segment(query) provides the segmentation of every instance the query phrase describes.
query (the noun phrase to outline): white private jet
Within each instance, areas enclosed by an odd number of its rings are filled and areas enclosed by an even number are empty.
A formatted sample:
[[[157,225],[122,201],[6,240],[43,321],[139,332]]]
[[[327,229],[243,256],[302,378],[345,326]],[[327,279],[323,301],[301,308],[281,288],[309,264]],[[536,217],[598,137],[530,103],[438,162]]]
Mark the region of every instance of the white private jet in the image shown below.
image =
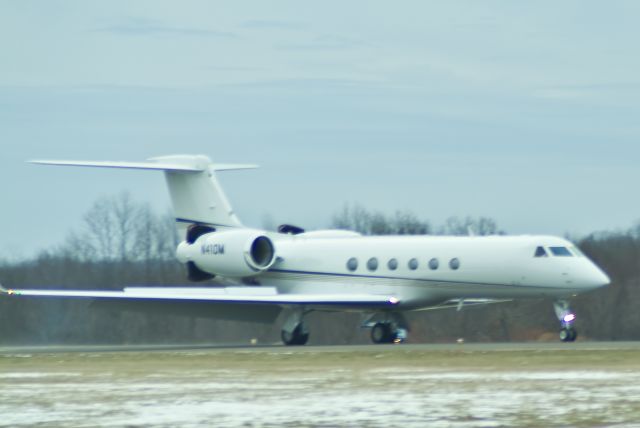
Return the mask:
[[[233,319],[273,322],[284,308],[290,312],[282,327],[282,341],[288,345],[304,345],[308,340],[309,332],[304,322],[305,315],[312,311],[357,311],[367,315],[362,325],[371,328],[371,340],[375,343],[401,342],[406,338],[408,329],[403,312],[491,303],[519,298],[550,297],[555,299],[555,310],[560,323],[560,340],[575,341],[577,334],[574,326],[575,314],[569,309],[568,299],[576,294],[607,285],[610,281],[606,274],[565,239],[549,236],[363,236],[352,231],[328,230],[308,232],[291,225],[280,226],[278,233],[244,227],[232,210],[216,178],[217,171],[256,168],[252,165],[213,164],[207,156],[176,155],[152,158],[144,162],[113,162],[37,160],[32,163],[55,165],[135,169],[164,171],[178,225],[185,238],[177,247],[177,259],[186,265],[189,281],[205,281],[218,277],[235,280],[237,285],[225,287],[130,287],[115,291],[67,290],[1,290],[7,295],[18,296],[76,297],[123,303],[130,307],[138,305],[155,305],[164,311]]]

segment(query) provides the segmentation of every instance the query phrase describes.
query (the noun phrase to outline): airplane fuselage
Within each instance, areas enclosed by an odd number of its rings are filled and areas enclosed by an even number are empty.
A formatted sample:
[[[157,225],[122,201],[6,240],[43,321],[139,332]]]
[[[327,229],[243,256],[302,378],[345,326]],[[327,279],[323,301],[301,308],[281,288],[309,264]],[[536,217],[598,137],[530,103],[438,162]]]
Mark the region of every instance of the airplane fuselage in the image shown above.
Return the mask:
[[[298,235],[268,234],[274,245],[277,258],[273,266],[254,277],[262,284],[275,287],[282,293],[338,294],[369,293],[396,296],[402,309],[421,309],[452,298],[503,298],[546,297],[565,298],[609,283],[606,275],[571,243],[563,239],[550,236],[473,236],[463,237],[441,236],[361,236],[351,232],[325,231],[325,236],[316,232]],[[204,236],[194,244],[198,258],[196,263],[206,270],[208,259],[214,259],[234,251],[233,247],[220,251],[226,244],[216,241],[216,232]]]

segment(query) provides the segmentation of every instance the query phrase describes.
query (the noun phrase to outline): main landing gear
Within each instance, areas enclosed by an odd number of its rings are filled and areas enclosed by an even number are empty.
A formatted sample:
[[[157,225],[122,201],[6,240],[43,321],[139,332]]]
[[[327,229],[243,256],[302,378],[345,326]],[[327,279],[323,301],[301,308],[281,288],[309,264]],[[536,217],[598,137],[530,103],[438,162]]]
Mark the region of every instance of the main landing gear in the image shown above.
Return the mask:
[[[399,314],[376,314],[370,317],[363,323],[363,327],[371,329],[370,336],[373,343],[378,344],[393,343],[398,344],[403,342],[406,340],[408,331],[407,324],[404,318]]]
[[[294,345],[304,345],[308,342],[309,336],[309,331],[304,323],[300,323],[295,326],[295,328],[290,332],[284,329],[281,332],[281,338],[284,344],[289,346]]]
[[[562,342],[572,342],[576,340],[577,336],[577,331],[573,325],[577,316],[570,310],[569,303],[567,300],[557,300],[554,304],[556,315],[561,324],[561,328],[559,333],[559,337]]]
[[[392,323],[378,322],[371,327],[370,337],[373,343],[377,344],[390,343],[402,343],[406,339],[407,335],[407,330],[400,328],[395,328]]]
[[[303,317],[307,312],[303,310],[295,310],[287,319],[282,327],[281,338],[284,344],[288,346],[300,345],[304,345],[308,342],[309,336],[309,331],[306,325],[303,321]]]

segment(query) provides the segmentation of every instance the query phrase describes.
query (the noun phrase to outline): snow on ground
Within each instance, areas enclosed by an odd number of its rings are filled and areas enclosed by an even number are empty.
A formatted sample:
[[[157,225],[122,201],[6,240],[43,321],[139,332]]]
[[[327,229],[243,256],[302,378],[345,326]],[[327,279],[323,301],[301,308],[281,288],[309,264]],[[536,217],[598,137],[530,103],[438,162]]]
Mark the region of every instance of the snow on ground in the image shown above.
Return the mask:
[[[0,356],[0,427],[15,427],[36,425],[90,427],[97,426],[230,427],[311,426],[493,427],[506,426],[640,426],[640,372],[632,365],[611,365],[588,361],[574,367],[569,358],[566,365],[529,364],[524,368],[507,359],[490,366],[478,365],[472,353],[454,366],[446,365],[446,356],[425,363],[411,355],[400,354],[381,359],[377,354],[353,356],[279,354],[275,357],[256,353],[250,356],[168,353],[124,354],[95,354],[90,358],[75,355],[51,354],[35,357],[28,362],[9,356]]]

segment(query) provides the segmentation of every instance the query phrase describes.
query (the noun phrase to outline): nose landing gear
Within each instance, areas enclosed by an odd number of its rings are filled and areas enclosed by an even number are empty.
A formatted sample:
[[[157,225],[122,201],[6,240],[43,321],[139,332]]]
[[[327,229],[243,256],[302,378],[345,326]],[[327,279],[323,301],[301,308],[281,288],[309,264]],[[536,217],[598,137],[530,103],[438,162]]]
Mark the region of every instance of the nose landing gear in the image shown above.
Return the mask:
[[[559,337],[562,342],[572,342],[576,340],[577,336],[577,331],[573,325],[577,316],[570,309],[568,300],[557,300],[554,304],[556,315],[561,324],[561,328],[559,333]]]

